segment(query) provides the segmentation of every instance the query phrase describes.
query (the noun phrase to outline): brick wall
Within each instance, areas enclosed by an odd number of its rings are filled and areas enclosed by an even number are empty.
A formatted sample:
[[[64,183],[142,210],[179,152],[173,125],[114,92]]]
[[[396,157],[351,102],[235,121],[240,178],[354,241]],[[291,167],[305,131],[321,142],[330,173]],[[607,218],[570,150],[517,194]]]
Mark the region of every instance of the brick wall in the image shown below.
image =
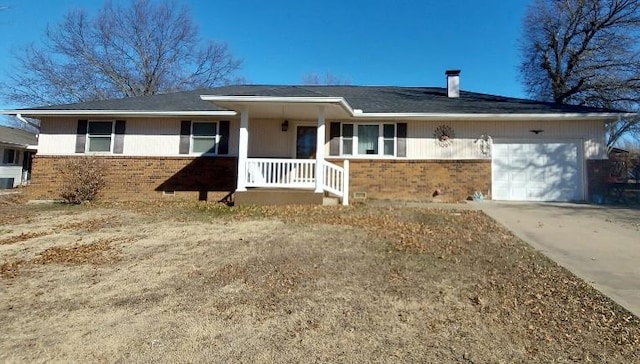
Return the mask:
[[[367,198],[404,200],[413,201],[429,201],[433,200],[448,201],[462,201],[466,199],[476,191],[481,191],[488,199],[491,189],[491,160],[350,160],[350,188],[351,196],[360,192],[366,192]],[[436,190],[440,192],[438,196],[433,197]],[[338,165],[343,163],[337,160]]]
[[[141,200],[174,198],[218,200],[228,193],[235,190],[237,161],[236,157],[128,157],[108,156],[100,157],[106,164],[106,186],[100,195],[102,200]],[[350,185],[351,197],[355,193],[366,192],[367,198],[404,200],[411,201],[462,201],[477,191],[481,191],[488,199],[491,188],[491,161],[485,160],[350,160]],[[28,189],[29,199],[58,199],[62,182],[60,168],[67,159],[83,157],[44,156],[35,156],[34,161],[32,181]],[[161,191],[175,191],[175,196],[164,196]],[[441,193],[437,196],[433,196],[436,189]],[[339,165],[343,162],[331,160]],[[201,191],[208,191],[204,197]]]
[[[106,185],[98,198],[106,200],[144,200],[166,198],[203,199],[216,200],[235,190],[236,180],[237,157],[204,157],[200,158],[186,157],[139,157],[107,156],[99,157],[106,165]],[[28,198],[33,199],[59,199],[62,177],[60,171],[65,161],[74,158],[84,158],[73,156],[68,157],[60,156],[35,156],[33,165],[31,186],[27,189]],[[164,196],[162,191],[175,191],[175,196]]]

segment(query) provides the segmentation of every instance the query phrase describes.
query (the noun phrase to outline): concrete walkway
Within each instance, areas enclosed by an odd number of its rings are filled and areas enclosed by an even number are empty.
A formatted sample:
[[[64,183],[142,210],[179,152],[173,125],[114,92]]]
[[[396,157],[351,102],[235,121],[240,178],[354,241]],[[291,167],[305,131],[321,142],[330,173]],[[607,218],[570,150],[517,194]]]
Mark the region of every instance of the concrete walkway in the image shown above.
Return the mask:
[[[471,204],[477,206],[529,244],[592,285],[597,289],[640,318],[640,209],[619,208],[563,203],[512,203],[485,201]]]

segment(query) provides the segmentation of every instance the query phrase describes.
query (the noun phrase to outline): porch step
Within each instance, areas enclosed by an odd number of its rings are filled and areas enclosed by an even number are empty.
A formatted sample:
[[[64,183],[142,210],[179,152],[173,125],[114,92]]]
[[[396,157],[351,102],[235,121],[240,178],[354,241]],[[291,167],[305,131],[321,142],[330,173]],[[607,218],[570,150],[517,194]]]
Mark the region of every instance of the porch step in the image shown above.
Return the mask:
[[[324,193],[315,193],[314,190],[298,189],[283,189],[261,188],[254,188],[243,191],[234,193],[234,205],[288,205],[295,204],[316,205],[320,205],[324,204]]]
[[[324,197],[323,198],[323,202],[322,204],[326,206],[336,206],[340,204],[340,200],[336,197],[326,196]]]

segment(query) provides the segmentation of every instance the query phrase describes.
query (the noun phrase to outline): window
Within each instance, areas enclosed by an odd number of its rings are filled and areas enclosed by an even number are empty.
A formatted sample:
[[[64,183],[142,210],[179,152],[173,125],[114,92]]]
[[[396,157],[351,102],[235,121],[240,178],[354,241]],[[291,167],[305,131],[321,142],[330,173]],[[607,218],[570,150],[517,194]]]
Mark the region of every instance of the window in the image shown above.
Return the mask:
[[[113,122],[111,121],[89,121],[88,125],[87,142],[88,140],[87,151],[90,152],[110,152],[112,144]]]
[[[353,136],[354,124],[342,124],[342,154],[349,155],[353,154]]]
[[[342,155],[348,155],[377,156],[395,156],[396,152],[396,124],[342,124]]]
[[[191,153],[213,154],[217,154],[217,150],[219,142],[218,127],[218,123],[214,122],[193,122],[191,136],[192,134]]]
[[[20,152],[14,149],[4,149],[3,158],[2,162],[4,163],[2,164],[19,164],[20,154]]]

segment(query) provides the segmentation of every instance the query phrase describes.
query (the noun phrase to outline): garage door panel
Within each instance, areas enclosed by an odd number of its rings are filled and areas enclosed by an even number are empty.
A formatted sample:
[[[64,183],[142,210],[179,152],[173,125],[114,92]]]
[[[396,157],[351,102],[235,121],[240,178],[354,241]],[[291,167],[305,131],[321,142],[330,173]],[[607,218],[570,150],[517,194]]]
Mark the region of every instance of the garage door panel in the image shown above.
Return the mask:
[[[492,161],[492,187],[493,199],[500,200],[537,201],[562,201],[579,200],[583,198],[582,172],[582,162],[579,151],[581,142],[572,141],[552,142],[524,142],[494,141],[494,145]]]
[[[510,195],[517,199],[524,200],[526,200],[527,194],[527,190],[524,188],[510,188],[508,191]]]
[[[525,158],[511,157],[507,157],[507,160],[510,162],[509,165],[512,168],[526,168],[529,163],[529,161]]]
[[[546,172],[545,174],[545,170],[533,170],[535,171],[531,171],[528,173],[526,181],[528,182],[535,183],[540,183],[544,184],[547,179],[548,179],[547,174]]]
[[[546,193],[546,189],[542,188],[537,188],[533,187],[535,188],[527,188],[527,200],[534,200],[538,201],[543,199],[544,198]]]

